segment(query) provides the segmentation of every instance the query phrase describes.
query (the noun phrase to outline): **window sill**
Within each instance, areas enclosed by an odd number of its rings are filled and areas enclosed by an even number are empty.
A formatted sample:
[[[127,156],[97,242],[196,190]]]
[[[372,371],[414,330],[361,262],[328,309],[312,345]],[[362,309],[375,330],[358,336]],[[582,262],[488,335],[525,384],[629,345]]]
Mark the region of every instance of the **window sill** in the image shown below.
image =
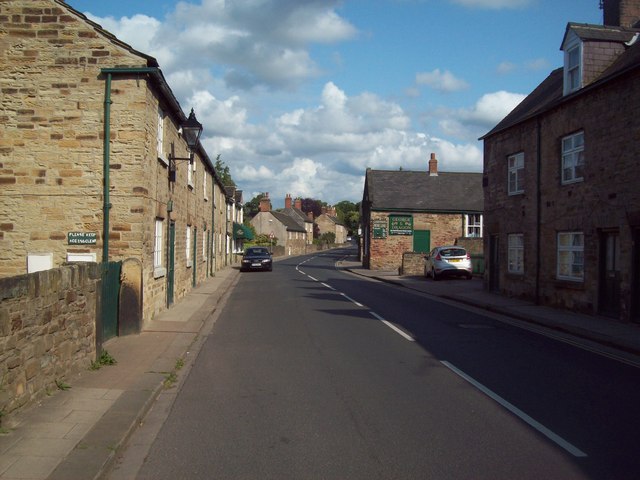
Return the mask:
[[[169,162],[168,161],[163,155],[159,155],[157,160],[167,167],[169,166]]]
[[[155,267],[154,270],[154,279],[162,278],[162,277],[166,276],[166,268],[162,267]]]
[[[584,279],[577,279],[555,278],[555,288],[562,288],[576,290],[584,290],[585,288]]]

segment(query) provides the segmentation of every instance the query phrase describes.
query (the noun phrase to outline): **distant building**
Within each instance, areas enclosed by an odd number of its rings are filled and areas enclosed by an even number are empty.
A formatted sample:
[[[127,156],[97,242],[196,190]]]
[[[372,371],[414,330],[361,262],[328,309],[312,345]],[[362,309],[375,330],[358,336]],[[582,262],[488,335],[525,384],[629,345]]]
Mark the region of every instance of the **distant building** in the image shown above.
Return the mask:
[[[285,255],[298,255],[306,253],[307,237],[307,232],[306,228],[288,214],[271,210],[271,203],[268,192],[260,199],[260,211],[249,221],[258,234],[266,235],[277,240],[277,245],[283,246]]]
[[[554,71],[505,118],[484,137],[485,250],[488,255],[486,285],[490,290],[531,300],[539,304],[561,307],[587,313],[608,315],[624,321],[640,321],[640,87],[640,3],[636,0],[603,0],[604,25],[568,23],[561,44],[565,64]]]
[[[316,218],[315,221],[318,226],[319,235],[326,233],[333,233],[335,236],[335,244],[347,243],[347,227],[338,219],[335,208],[331,207],[323,207],[321,215]]]

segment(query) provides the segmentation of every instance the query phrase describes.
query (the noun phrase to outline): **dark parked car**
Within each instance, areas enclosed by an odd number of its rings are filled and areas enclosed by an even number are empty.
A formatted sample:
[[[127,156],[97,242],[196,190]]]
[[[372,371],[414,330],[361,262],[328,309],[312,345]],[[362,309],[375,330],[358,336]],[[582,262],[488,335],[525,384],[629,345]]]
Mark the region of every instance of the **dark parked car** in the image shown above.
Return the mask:
[[[272,271],[272,256],[267,247],[250,247],[245,250],[241,264],[241,271],[262,270]]]
[[[434,248],[425,258],[424,271],[425,277],[431,276],[435,280],[445,275],[457,275],[464,276],[468,279],[472,279],[472,264],[470,255],[464,248],[456,246],[443,246]]]

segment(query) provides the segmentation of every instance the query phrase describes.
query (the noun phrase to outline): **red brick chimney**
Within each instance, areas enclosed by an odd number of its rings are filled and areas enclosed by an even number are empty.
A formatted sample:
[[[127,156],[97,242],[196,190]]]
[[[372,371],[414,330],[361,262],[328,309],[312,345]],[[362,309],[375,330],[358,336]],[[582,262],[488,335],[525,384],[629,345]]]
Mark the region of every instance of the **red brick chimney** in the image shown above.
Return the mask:
[[[302,200],[300,198],[296,198],[295,201],[295,208],[301,210],[302,208]]]
[[[285,201],[285,208],[288,209],[292,208],[292,198],[290,194],[286,194]]]
[[[260,212],[269,212],[271,209],[271,203],[269,198],[269,194],[267,191],[262,198],[260,200]]]
[[[601,4],[603,9],[603,21],[604,25],[611,26],[625,27],[626,28],[632,27],[640,21],[640,0],[603,0]]]
[[[432,176],[438,176],[437,161],[435,153],[431,153],[429,163],[428,161],[429,169],[429,175]]]

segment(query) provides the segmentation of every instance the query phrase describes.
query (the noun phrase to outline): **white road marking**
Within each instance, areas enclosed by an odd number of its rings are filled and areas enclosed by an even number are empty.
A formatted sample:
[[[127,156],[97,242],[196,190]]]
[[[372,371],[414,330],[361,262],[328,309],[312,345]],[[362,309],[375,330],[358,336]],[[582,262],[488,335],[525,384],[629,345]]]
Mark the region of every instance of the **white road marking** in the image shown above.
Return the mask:
[[[407,340],[413,342],[416,340],[411,336],[394,325],[386,320],[385,319],[374,312],[370,311],[370,314],[379,320],[397,333]]]
[[[336,289],[327,284],[323,282],[321,284],[326,287],[330,289],[331,290],[336,291]]]
[[[575,457],[586,457],[588,455],[543,425],[538,422],[528,415],[498,395],[463,372],[448,362],[442,360],[441,363],[472,385],[528,424],[534,428]]]
[[[360,307],[364,307],[364,305],[358,302],[345,294],[341,292],[339,292],[339,294],[347,299],[356,305]]]
[[[318,280],[310,275],[307,274],[308,278],[310,278],[312,280],[317,282]]]

